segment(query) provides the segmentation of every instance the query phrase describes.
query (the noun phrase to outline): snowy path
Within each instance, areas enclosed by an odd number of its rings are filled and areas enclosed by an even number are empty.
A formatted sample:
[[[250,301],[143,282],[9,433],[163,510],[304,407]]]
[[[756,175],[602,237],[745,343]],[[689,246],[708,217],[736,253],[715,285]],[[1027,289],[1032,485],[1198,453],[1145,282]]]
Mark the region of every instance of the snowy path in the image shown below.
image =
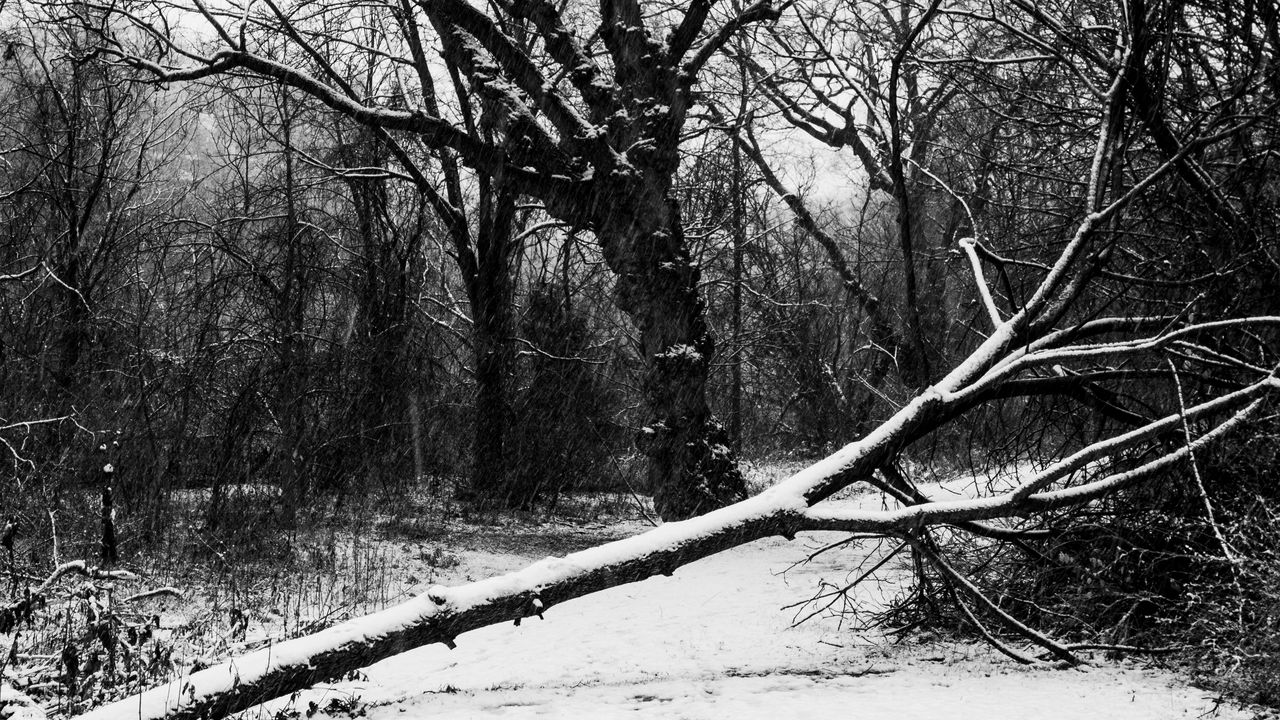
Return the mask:
[[[793,612],[779,607],[809,597],[820,578],[843,581],[850,557],[834,554],[780,575],[804,551],[800,544],[769,539],[697,562],[666,578],[655,578],[550,608],[545,619],[488,628],[459,637],[456,651],[434,646],[410,652],[369,668],[366,680],[340,683],[301,697],[295,707],[358,696],[369,718],[756,718],[846,717],[871,720],[945,717],[951,720],[1009,717],[1054,720],[1160,719],[1212,717],[1216,704],[1207,692],[1188,687],[1177,677],[1128,665],[1104,665],[1083,670],[1028,670],[994,657],[984,648],[971,646],[868,643],[826,617],[792,628]],[[1215,717],[1246,718],[1255,714],[1222,706]],[[498,563],[521,567],[527,560],[509,555]]]

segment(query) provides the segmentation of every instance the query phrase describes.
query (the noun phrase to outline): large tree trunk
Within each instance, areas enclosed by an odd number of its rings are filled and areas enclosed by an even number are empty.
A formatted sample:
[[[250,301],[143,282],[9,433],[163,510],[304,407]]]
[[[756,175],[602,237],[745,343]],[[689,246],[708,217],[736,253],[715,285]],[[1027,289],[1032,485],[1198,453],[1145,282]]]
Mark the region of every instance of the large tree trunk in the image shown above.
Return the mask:
[[[632,318],[640,332],[641,350],[645,364],[642,387],[651,417],[637,439],[649,462],[648,480],[657,513],[666,521],[695,516],[744,498],[746,486],[729,449],[730,439],[710,413],[706,384],[716,345],[704,319],[704,304],[698,293],[699,270],[692,264],[684,240],[678,206],[664,188],[633,201],[632,212],[617,213],[599,231],[606,258],[617,277],[617,304]]]
[[[480,506],[526,507],[534,498],[509,485],[506,464],[506,436],[509,424],[508,381],[514,375],[515,357],[511,347],[513,279],[511,275],[511,237],[516,195],[501,187],[491,187],[487,182],[482,184],[474,271],[464,266],[464,273],[468,274],[468,292],[473,321],[476,390],[473,471],[470,492]]]

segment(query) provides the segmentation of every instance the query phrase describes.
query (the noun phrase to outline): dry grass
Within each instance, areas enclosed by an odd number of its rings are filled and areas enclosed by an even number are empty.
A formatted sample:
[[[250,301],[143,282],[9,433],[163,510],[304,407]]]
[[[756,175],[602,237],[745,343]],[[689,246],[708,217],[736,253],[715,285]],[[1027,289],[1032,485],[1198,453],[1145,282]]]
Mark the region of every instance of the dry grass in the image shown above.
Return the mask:
[[[341,621],[385,608],[437,584],[454,584],[512,570],[548,555],[561,555],[643,530],[652,507],[638,504],[629,493],[570,494],[560,498],[553,512],[471,514],[448,498],[438,482],[425,481],[392,498],[375,493],[300,515],[291,529],[280,527],[279,494],[271,487],[236,487],[228,493],[222,521],[211,531],[204,515],[209,502],[209,490],[178,490],[169,497],[166,536],[144,547],[126,515],[120,525],[123,549],[131,554],[120,564],[136,576],[134,580],[66,578],[48,593],[47,602],[0,637],[12,657],[3,670],[6,678],[39,701],[53,717],[70,715],[268,643],[307,634]],[[11,571],[10,597],[19,602],[53,566],[52,525],[43,534],[34,522],[33,532],[25,533]],[[92,515],[77,524],[61,523],[60,554],[93,552]],[[133,594],[166,587],[182,592],[129,601]],[[79,537],[67,532],[66,527],[88,527]]]

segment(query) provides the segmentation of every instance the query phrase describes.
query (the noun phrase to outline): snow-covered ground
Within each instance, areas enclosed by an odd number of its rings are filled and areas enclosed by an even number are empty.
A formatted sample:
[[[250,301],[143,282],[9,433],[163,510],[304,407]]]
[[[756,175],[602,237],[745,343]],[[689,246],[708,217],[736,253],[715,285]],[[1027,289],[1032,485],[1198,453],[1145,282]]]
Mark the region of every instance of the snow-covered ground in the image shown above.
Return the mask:
[[[1219,704],[1210,693],[1190,687],[1180,677],[1131,663],[1100,662],[1086,669],[1023,669],[980,646],[910,640],[899,643],[850,631],[836,616],[822,616],[794,628],[795,610],[781,607],[810,598],[821,581],[841,583],[863,551],[848,549],[821,555],[813,563],[790,567],[810,547],[838,538],[811,535],[795,543],[767,539],[684,567],[674,574],[606,591],[549,609],[544,620],[530,619],[517,628],[507,624],[460,636],[456,650],[433,646],[412,651],[368,668],[364,678],[322,687],[294,699],[291,706],[305,714],[311,703],[334,717],[350,717],[352,708],[372,718],[759,718],[840,717],[866,719],[948,718],[1090,719],[1255,718],[1258,712]],[[517,553],[496,553],[486,558],[487,571],[517,570],[529,561]]]

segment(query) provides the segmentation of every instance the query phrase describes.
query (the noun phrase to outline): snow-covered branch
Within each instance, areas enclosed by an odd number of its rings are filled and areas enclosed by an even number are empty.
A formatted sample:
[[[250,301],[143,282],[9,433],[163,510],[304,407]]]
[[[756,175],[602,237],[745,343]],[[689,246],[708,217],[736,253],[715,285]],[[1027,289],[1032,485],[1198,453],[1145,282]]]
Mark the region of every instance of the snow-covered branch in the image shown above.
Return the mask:
[[[998,327],[1002,321],[999,311],[992,296],[982,268],[981,261],[975,249],[975,241],[971,238],[962,238],[958,244],[965,253],[969,261],[976,287],[983,305],[987,312],[993,327]]]

